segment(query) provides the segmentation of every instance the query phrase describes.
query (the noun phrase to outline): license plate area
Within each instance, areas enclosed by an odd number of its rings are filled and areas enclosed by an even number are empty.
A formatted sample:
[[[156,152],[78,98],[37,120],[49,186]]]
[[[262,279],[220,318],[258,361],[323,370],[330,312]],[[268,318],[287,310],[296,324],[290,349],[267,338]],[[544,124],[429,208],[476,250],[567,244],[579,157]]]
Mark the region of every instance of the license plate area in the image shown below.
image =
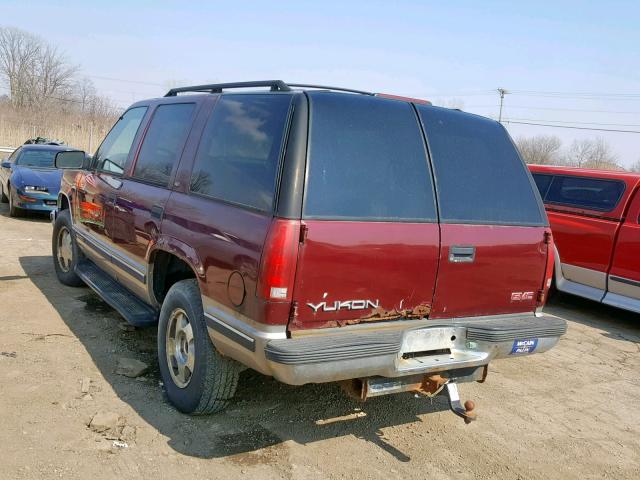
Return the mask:
[[[448,350],[449,352],[454,348],[457,337],[455,328],[446,327],[434,327],[407,331],[404,335],[400,353],[404,357],[415,357],[421,352],[425,352],[426,356],[430,351],[434,354],[443,353]]]

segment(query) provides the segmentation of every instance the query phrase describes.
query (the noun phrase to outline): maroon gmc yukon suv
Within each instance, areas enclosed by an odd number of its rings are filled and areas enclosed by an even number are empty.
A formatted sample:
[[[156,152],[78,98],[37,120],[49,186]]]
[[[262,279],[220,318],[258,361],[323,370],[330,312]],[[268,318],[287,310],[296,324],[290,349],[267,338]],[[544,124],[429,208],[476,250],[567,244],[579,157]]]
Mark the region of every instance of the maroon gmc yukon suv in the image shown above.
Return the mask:
[[[136,103],[123,114],[91,158],[82,152],[59,152],[55,164],[64,171],[52,237],[54,264],[59,280],[66,285],[88,285],[134,326],[158,325],[158,354],[160,369],[169,400],[181,411],[199,415],[223,409],[233,396],[240,371],[246,366],[291,385],[339,381],[359,399],[395,392],[416,391],[432,396],[443,389],[454,412],[468,420],[474,417],[472,402],[460,405],[456,383],[484,380],[491,359],[529,355],[551,349],[566,331],[565,321],[541,312],[553,271],[552,236],[536,186],[503,127],[492,120],[412,99],[344,89],[267,81],[208,85],[172,89],[165,97]]]

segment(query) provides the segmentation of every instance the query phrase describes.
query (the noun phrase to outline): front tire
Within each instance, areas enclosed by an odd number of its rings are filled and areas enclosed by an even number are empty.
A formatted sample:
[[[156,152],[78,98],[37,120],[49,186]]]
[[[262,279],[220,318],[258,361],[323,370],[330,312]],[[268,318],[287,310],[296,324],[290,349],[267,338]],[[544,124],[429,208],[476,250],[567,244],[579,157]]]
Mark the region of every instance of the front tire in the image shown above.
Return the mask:
[[[22,210],[15,206],[14,199],[14,195],[12,191],[11,192],[11,187],[9,186],[8,196],[9,208],[9,216],[12,217],[18,217]]]
[[[84,283],[76,273],[75,268],[77,264],[82,258],[82,254],[77,245],[71,221],[70,212],[68,209],[60,212],[57,217],[53,227],[52,244],[52,253],[56,275],[60,282],[66,285],[76,287],[84,285]]]
[[[199,287],[195,278],[177,282],[169,290],[162,304],[158,328],[158,357],[161,376],[170,402],[181,412],[193,415],[202,415],[214,413],[224,409],[232,398],[237,386],[241,366],[233,360],[222,356],[216,350],[209,337],[205,321]]]
[[[2,184],[0,182],[0,203],[6,203],[8,202],[8,198],[4,191],[4,188]]]

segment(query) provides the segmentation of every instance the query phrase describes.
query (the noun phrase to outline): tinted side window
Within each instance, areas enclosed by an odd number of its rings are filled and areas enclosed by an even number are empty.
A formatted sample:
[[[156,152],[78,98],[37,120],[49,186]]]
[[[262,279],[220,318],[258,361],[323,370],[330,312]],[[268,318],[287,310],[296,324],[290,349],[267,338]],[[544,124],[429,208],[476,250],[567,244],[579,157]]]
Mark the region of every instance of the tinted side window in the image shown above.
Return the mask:
[[[547,202],[588,209],[606,211],[610,211],[614,209],[618,203],[625,188],[624,182],[613,180],[606,180],[583,177],[563,176],[555,176],[545,199]]]
[[[180,157],[189,132],[195,107],[193,103],[185,104],[169,104],[159,106],[154,113],[149,127],[147,131],[135,165],[133,177],[153,183],[165,186],[167,185],[174,166]]]
[[[191,181],[191,191],[235,203],[267,211],[272,209],[279,162],[291,99],[291,95],[267,94],[223,95],[216,104],[203,133],[195,161]]]
[[[433,190],[424,143],[415,112],[409,103],[365,96],[318,92],[309,94],[311,101],[311,116],[308,165],[304,212],[305,218],[397,221],[433,221],[437,219]]]
[[[129,110],[123,114],[106,137],[94,156],[93,162],[97,169],[102,171],[119,174],[123,173],[124,169],[133,141],[148,107],[137,107]]]
[[[526,168],[504,128],[495,121],[453,110],[428,106],[417,106],[427,137],[438,191],[441,221],[446,223],[505,224],[518,225],[545,225],[544,216]]]
[[[547,192],[548,188],[554,176],[550,175],[540,174],[536,173],[532,173],[534,180],[542,198],[544,199]]]

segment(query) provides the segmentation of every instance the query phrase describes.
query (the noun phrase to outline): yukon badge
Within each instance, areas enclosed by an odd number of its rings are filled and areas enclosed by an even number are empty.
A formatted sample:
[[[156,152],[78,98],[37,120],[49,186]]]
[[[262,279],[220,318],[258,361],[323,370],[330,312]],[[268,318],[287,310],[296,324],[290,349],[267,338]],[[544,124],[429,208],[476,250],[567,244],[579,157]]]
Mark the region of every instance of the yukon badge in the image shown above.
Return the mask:
[[[317,304],[307,303],[308,306],[316,313],[319,311],[330,312],[342,310],[363,310],[369,308],[379,308],[379,300],[366,300],[356,300],[336,301],[328,303],[325,300]]]

